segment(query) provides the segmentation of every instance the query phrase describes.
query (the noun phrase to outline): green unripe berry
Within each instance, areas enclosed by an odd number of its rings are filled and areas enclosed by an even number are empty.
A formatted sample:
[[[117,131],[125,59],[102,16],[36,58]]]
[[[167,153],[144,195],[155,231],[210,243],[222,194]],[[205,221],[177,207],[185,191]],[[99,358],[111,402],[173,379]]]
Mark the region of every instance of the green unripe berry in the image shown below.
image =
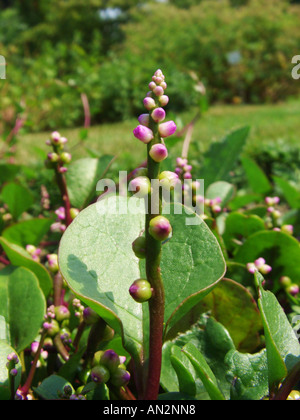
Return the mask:
[[[106,383],[109,381],[110,377],[110,373],[108,369],[104,366],[102,365],[98,365],[94,367],[93,367],[91,371],[91,377],[94,382],[99,383]]]
[[[100,350],[95,353],[93,358],[92,365],[94,367],[100,364],[100,362],[101,358],[104,353],[104,351]]]
[[[146,280],[142,279],[138,279],[130,286],[129,291],[129,292],[132,297],[136,302],[141,303],[148,301],[152,296],[152,291],[151,284]]]
[[[55,307],[55,316],[57,321],[60,322],[61,322],[70,318],[70,312],[66,306],[62,305],[60,306]]]
[[[132,248],[135,254],[138,258],[143,259],[146,257],[146,238],[141,236],[142,237],[138,237],[132,244]]]

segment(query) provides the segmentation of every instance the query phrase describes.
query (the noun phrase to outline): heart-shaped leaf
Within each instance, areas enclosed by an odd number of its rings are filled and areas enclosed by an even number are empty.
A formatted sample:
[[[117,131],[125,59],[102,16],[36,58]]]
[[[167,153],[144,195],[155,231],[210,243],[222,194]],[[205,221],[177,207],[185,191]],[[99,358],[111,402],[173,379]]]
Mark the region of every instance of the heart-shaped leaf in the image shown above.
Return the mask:
[[[36,218],[24,221],[15,224],[8,227],[3,231],[2,235],[7,241],[18,245],[24,248],[29,244],[31,245],[38,246],[43,238],[48,232],[53,221],[52,219]]]
[[[270,275],[272,279],[277,280],[282,276],[287,276],[291,278],[294,283],[300,284],[300,265],[294,262],[300,261],[300,246],[298,241],[290,235],[281,232],[271,231],[260,231],[250,236],[240,248],[235,257],[235,261],[246,264],[252,262],[261,257],[266,260],[267,264],[271,265],[273,269]]]
[[[262,170],[257,164],[257,163],[248,157],[243,156],[241,160],[244,169],[250,186],[253,192],[260,194],[267,194],[272,190],[272,186],[267,177]]]
[[[260,400],[269,394],[268,384],[268,372],[266,352],[264,348],[261,352],[254,354],[244,354],[232,349],[226,356],[225,361],[228,366],[227,378],[231,383],[231,400]]]
[[[130,214],[132,202],[123,197],[111,197],[90,206],[79,214],[63,235],[59,251],[59,264],[63,276],[73,291],[107,321],[109,325],[124,337],[124,347],[135,358],[139,358],[146,335],[145,325],[148,319],[148,307],[137,303],[131,298],[128,291],[133,281],[143,276],[143,266],[135,256],[132,250],[132,243],[144,229],[145,223],[144,207],[136,214]],[[186,209],[186,214],[181,214],[173,209],[168,217],[173,227],[173,237],[163,245],[161,268],[162,276],[164,281],[166,298],[165,317],[166,329],[174,324],[193,306],[212,289],[223,276],[226,270],[225,262],[218,244],[214,236],[200,218]],[[187,219],[193,219],[194,225],[187,225]]]
[[[66,177],[70,199],[73,206],[82,209],[96,193],[96,186],[98,181],[105,175],[113,160],[113,156],[106,155],[98,159],[96,158],[85,158],[74,161],[69,167]]]
[[[13,217],[17,220],[21,214],[30,208],[34,202],[33,196],[29,190],[25,187],[16,183],[12,182],[7,184],[2,188],[1,195],[2,200],[6,203]]]
[[[45,298],[39,286],[38,281],[35,275],[27,269],[22,267],[17,268],[12,266],[8,266],[0,272],[0,315],[4,317],[6,322],[10,343],[17,351],[22,351],[33,341],[38,334],[43,321],[46,308]]]
[[[247,215],[238,212],[230,213],[226,219],[225,226],[225,231],[223,235],[223,239],[226,245],[227,251],[232,251],[237,248],[239,244],[253,234],[259,231],[265,230],[265,224],[263,220],[259,217],[255,215]]]
[[[0,236],[0,243],[4,250],[7,256],[11,263],[15,266],[21,266],[27,268],[35,274],[39,282],[40,286],[43,291],[45,296],[47,297],[52,287],[52,279],[49,273],[45,267],[41,264],[33,260],[29,254],[23,248],[18,245],[9,242],[4,238]]]
[[[204,157],[204,164],[198,178],[204,179],[206,187],[215,182],[220,181],[228,181],[229,175],[238,159],[246,143],[249,132],[249,127],[243,127],[229,133],[221,142],[214,142]]]

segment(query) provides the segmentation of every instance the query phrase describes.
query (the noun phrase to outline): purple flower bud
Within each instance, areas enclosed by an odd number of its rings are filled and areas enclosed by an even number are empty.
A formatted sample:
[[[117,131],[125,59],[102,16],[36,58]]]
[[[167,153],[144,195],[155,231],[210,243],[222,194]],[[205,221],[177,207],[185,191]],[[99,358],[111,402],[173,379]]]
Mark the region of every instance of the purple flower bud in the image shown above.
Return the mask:
[[[53,273],[57,273],[59,270],[58,262],[58,258],[57,254],[48,254],[47,256],[48,262],[48,266],[49,270]]]
[[[176,157],[176,163],[178,167],[183,168],[186,164],[187,166],[188,161],[187,159],[178,157],[177,159]]]
[[[152,296],[152,289],[150,284],[147,280],[139,279],[138,279],[131,286],[130,285],[129,292],[132,297],[136,302],[141,303],[148,301]]]
[[[294,229],[293,225],[283,225],[281,228],[282,232],[292,235],[293,235]]]
[[[170,189],[170,190],[174,189],[174,188],[179,181],[180,183],[178,175],[174,172],[170,171],[164,171],[160,173],[159,177],[160,185],[164,188],[168,190]]]
[[[168,151],[165,145],[159,143],[152,146],[149,152],[149,154],[154,161],[157,162],[161,162],[165,159],[166,159],[168,155]]]
[[[117,369],[121,362],[120,363],[120,359],[118,355],[114,350],[110,349],[108,350],[106,350],[102,355],[100,359],[100,365],[102,365],[108,368],[110,372],[116,369]]]
[[[67,172],[69,170],[65,167],[61,167],[58,169],[59,173],[63,174]]]
[[[146,144],[150,142],[154,137],[152,130],[147,127],[143,126],[144,125],[139,125],[133,132],[134,136],[141,141]]]
[[[266,264],[266,262],[264,258],[258,258],[258,259],[254,261],[255,266],[259,269]]]
[[[135,192],[135,197],[140,198],[142,198],[149,194],[151,190],[151,184],[149,178],[145,176],[140,176],[133,179],[129,184],[129,188],[128,186],[129,191],[131,191]]]
[[[14,368],[10,370],[10,375],[15,377],[16,375],[17,377],[18,371],[18,370]]]
[[[259,271],[263,274],[265,275],[270,273],[272,271],[272,267],[266,264],[265,264],[259,268]]]
[[[150,120],[149,114],[141,114],[138,118],[139,123],[144,126],[148,127],[149,125],[149,118]]]
[[[94,310],[89,307],[85,308],[84,307],[83,314],[83,318],[86,324],[90,325],[94,324],[99,321],[100,317]]]
[[[163,94],[164,96],[164,89],[160,86],[156,86],[153,91],[153,92],[156,96],[161,97]]]
[[[44,329],[46,329],[49,336],[52,337],[58,334],[59,330],[60,330],[59,325],[56,320],[52,320],[51,323],[45,322],[43,325]]]
[[[58,154],[53,152],[49,152],[47,156],[49,161],[53,163],[58,162],[59,158]]]
[[[163,216],[157,216],[152,219],[151,220],[149,226],[149,232],[151,236],[155,239],[159,241],[163,241],[167,239],[170,235],[172,231],[172,228],[170,223],[168,219]]]
[[[155,109],[154,109],[151,115],[152,119],[157,123],[161,122],[165,119],[166,115],[166,113],[164,109],[162,108],[157,108]]]
[[[157,82],[153,81],[149,83],[149,88],[152,92],[157,86],[156,83]]]
[[[65,208],[63,207],[59,207],[55,212],[55,213],[58,217],[58,219],[63,220],[65,220]]]
[[[163,95],[158,98],[158,99],[161,106],[166,106],[169,102],[169,97],[167,95]]]
[[[172,121],[168,121],[170,122],[166,122],[159,125],[159,132],[160,136],[164,138],[168,137],[172,135],[176,132],[177,128],[176,124]]]
[[[149,96],[148,96],[144,99],[143,103],[146,109],[149,111],[155,108],[156,106],[155,100]]]
[[[192,174],[190,172],[186,172],[185,174],[184,172],[183,178],[186,179],[192,179]]]
[[[51,139],[54,144],[58,144],[60,142],[61,136],[59,132],[56,131],[51,134]]]
[[[253,274],[258,271],[258,270],[255,264],[253,263],[248,263],[247,266],[247,270],[252,274]]]
[[[118,387],[122,387],[126,385],[130,380],[130,373],[124,369],[119,367],[118,369],[111,374],[111,382],[114,386]]]
[[[287,292],[291,294],[292,296],[296,296],[298,295],[300,290],[299,291],[299,286],[296,284],[292,284],[287,288]]]

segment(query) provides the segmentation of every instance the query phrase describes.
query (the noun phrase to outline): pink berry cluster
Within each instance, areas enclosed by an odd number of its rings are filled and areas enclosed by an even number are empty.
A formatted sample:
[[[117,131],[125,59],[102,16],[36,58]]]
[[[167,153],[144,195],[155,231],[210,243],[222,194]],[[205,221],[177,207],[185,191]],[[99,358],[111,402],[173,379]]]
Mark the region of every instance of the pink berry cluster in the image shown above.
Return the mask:
[[[248,271],[253,274],[258,271],[264,275],[268,274],[272,271],[272,267],[270,265],[266,264],[266,260],[264,258],[260,257],[252,263],[248,263],[247,266]]]
[[[168,151],[164,143],[164,139],[174,134],[177,128],[175,123],[172,121],[164,122],[166,115],[164,108],[169,102],[169,97],[165,93],[167,86],[164,75],[161,70],[157,70],[152,78],[152,80],[149,85],[149,91],[143,101],[144,106],[148,113],[142,114],[138,117],[139,124],[133,131],[134,136],[145,144],[151,143],[155,136],[154,131],[157,129],[160,138],[160,142],[157,142],[151,146],[149,153],[152,159],[156,162],[161,162],[168,157]]]
[[[47,145],[52,147],[52,151],[48,153],[46,162],[45,163],[47,168],[52,169],[56,168],[59,173],[64,173],[68,171],[66,165],[70,163],[72,158],[71,154],[65,150],[65,146],[68,141],[67,138],[61,136],[61,134],[56,131],[51,134],[50,138],[46,142]]]
[[[40,262],[40,259],[42,251],[41,249],[29,244],[29,245],[26,246],[26,250],[30,255],[34,261],[39,262]]]

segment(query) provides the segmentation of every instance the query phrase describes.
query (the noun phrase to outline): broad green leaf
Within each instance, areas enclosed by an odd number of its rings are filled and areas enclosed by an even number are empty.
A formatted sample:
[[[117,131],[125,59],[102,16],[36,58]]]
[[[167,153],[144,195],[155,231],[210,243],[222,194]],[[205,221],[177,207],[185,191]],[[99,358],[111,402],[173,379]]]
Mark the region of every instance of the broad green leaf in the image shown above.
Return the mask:
[[[16,183],[11,182],[11,183],[6,184],[3,188],[1,192],[1,199],[6,203],[8,207],[10,212],[16,221],[21,215],[21,214],[27,210],[33,205],[34,201],[33,197],[31,193],[27,188]]]
[[[265,224],[263,220],[259,217],[255,215],[246,215],[242,213],[238,212],[232,212],[227,216],[225,223],[225,231],[223,235],[223,239],[225,243],[226,247],[228,251],[232,251],[239,247],[238,243],[239,244],[243,243],[243,241],[253,234],[259,231],[265,230]]]
[[[20,166],[12,164],[1,163],[0,166],[0,184],[4,184],[6,182],[14,180],[16,176],[20,170]]]
[[[8,377],[8,371],[6,366],[7,362],[7,356],[12,353],[17,353],[5,340],[0,340],[0,400],[5,401],[9,400],[11,396],[10,393],[10,389]],[[19,363],[15,367],[18,372],[15,378],[15,384],[14,386],[16,391],[20,384],[22,368],[19,356]]]
[[[228,181],[230,177],[229,173],[233,170],[244,147],[249,133],[249,127],[243,127],[230,133],[220,142],[213,143],[212,145],[204,157],[204,164],[198,178],[204,179],[206,187],[217,181]]]
[[[281,190],[286,200],[292,209],[300,209],[300,191],[294,187],[291,183],[284,179],[277,176],[273,176],[275,183]]]
[[[114,158],[111,156],[106,155],[98,159],[90,158],[84,158],[73,162],[69,167],[66,177],[70,199],[73,206],[80,209],[86,206],[92,198],[96,196],[96,185],[99,180],[104,177]]]
[[[269,291],[265,291],[262,286],[263,276],[257,272],[255,278],[258,289],[259,297],[258,303],[262,318],[266,343],[268,367],[268,373],[270,389],[272,389],[274,384],[278,385],[287,374],[300,359],[300,346],[295,334],[289,322],[287,317],[277,299],[273,293]]]
[[[41,288],[45,296],[47,297],[51,290],[52,286],[52,279],[49,273],[45,267],[41,264],[33,260],[29,254],[21,247],[15,244],[10,243],[4,238],[0,236],[0,243],[4,250],[7,256],[11,263],[15,266],[22,266],[27,268],[35,274],[39,282]]]
[[[38,386],[39,387],[34,388],[34,392],[40,397],[45,400],[55,400],[59,399],[60,395],[64,393],[64,390],[65,386],[70,386],[74,394],[75,392],[71,384],[65,379],[57,375],[52,375],[48,377]]]
[[[36,276],[26,268],[9,266],[0,272],[0,315],[4,317],[9,331],[10,344],[18,351],[24,350],[35,338],[38,334],[43,321],[46,308],[45,298],[39,286]]]
[[[261,400],[269,394],[268,383],[268,372],[266,351],[264,348],[261,352],[254,354],[242,354],[235,350],[230,350],[226,356],[225,361],[228,366],[227,378],[231,383],[231,400]]]
[[[272,186],[267,177],[262,170],[257,164],[256,162],[248,157],[242,157],[241,159],[242,165],[245,171],[249,185],[251,189],[254,193],[263,194],[267,194],[272,190]]]
[[[194,367],[196,372],[199,376],[211,399],[214,400],[224,400],[224,396],[220,390],[216,379],[211,369],[203,356],[193,344],[189,343],[183,347],[182,351],[188,358]]]
[[[294,283],[300,284],[300,265],[295,262],[300,261],[300,246],[298,241],[290,235],[281,232],[271,231],[260,231],[250,236],[239,249],[235,257],[235,261],[246,264],[250,262],[254,262],[257,258],[261,257],[265,258],[267,264],[271,265],[273,269],[270,275],[273,280],[279,280],[281,276],[287,276],[291,278]]]
[[[29,244],[36,246],[38,246],[43,238],[48,232],[53,221],[52,219],[33,218],[35,219],[26,220],[10,226],[3,231],[2,235],[7,241],[18,245],[24,248]]]
[[[164,390],[170,392],[179,392],[179,382],[170,360],[172,347],[175,345],[184,349],[186,344],[191,344],[202,354],[218,383],[219,388],[226,399],[230,398],[230,385],[226,378],[228,367],[225,363],[225,356],[231,350],[235,350],[234,344],[227,330],[222,325],[206,315],[201,315],[197,322],[192,326],[190,330],[176,336],[175,340],[166,342],[163,347],[163,355],[161,377],[161,385]],[[197,389],[197,399],[206,400],[210,398],[208,393],[192,365],[191,371],[195,380]]]
[[[261,195],[252,193],[250,194],[243,192],[245,191],[239,190],[236,195],[230,202],[228,205],[231,211],[235,211],[249,205],[249,204],[261,202]]]
[[[147,328],[143,329],[148,317],[147,305],[138,304],[129,295],[128,290],[132,282],[143,275],[143,267],[132,251],[132,243],[144,229],[145,223],[144,210],[137,214],[122,214],[133,201],[122,197],[111,197],[90,206],[79,214],[63,235],[59,251],[59,264],[63,276],[75,294],[95,310],[107,321],[109,325],[124,337],[124,347],[134,358],[138,358],[143,344]],[[184,214],[175,214],[171,205],[172,212],[168,216],[173,228],[172,238],[163,245],[161,268],[162,276],[164,281],[166,298],[165,317],[166,329],[175,323],[192,307],[208,294],[225,273],[226,267],[220,248],[214,236],[199,217],[181,206],[177,210]],[[115,202],[120,206],[119,211],[112,211]],[[201,224],[187,225],[187,220],[200,223]]]
[[[260,343],[259,334],[262,328],[262,324],[260,314],[254,298],[246,288],[232,280],[228,279],[223,279],[210,294],[199,303],[196,308],[200,312],[210,312],[214,319],[222,324],[228,331],[238,350],[244,352],[251,352],[255,351]]]
[[[179,392],[185,393],[193,397],[196,395],[196,386],[195,381],[191,372],[191,368],[189,360],[184,360],[186,359],[185,355],[181,353],[181,349],[177,346],[173,345],[171,349],[171,353],[170,358],[172,365],[176,373],[178,378],[179,388]]]

